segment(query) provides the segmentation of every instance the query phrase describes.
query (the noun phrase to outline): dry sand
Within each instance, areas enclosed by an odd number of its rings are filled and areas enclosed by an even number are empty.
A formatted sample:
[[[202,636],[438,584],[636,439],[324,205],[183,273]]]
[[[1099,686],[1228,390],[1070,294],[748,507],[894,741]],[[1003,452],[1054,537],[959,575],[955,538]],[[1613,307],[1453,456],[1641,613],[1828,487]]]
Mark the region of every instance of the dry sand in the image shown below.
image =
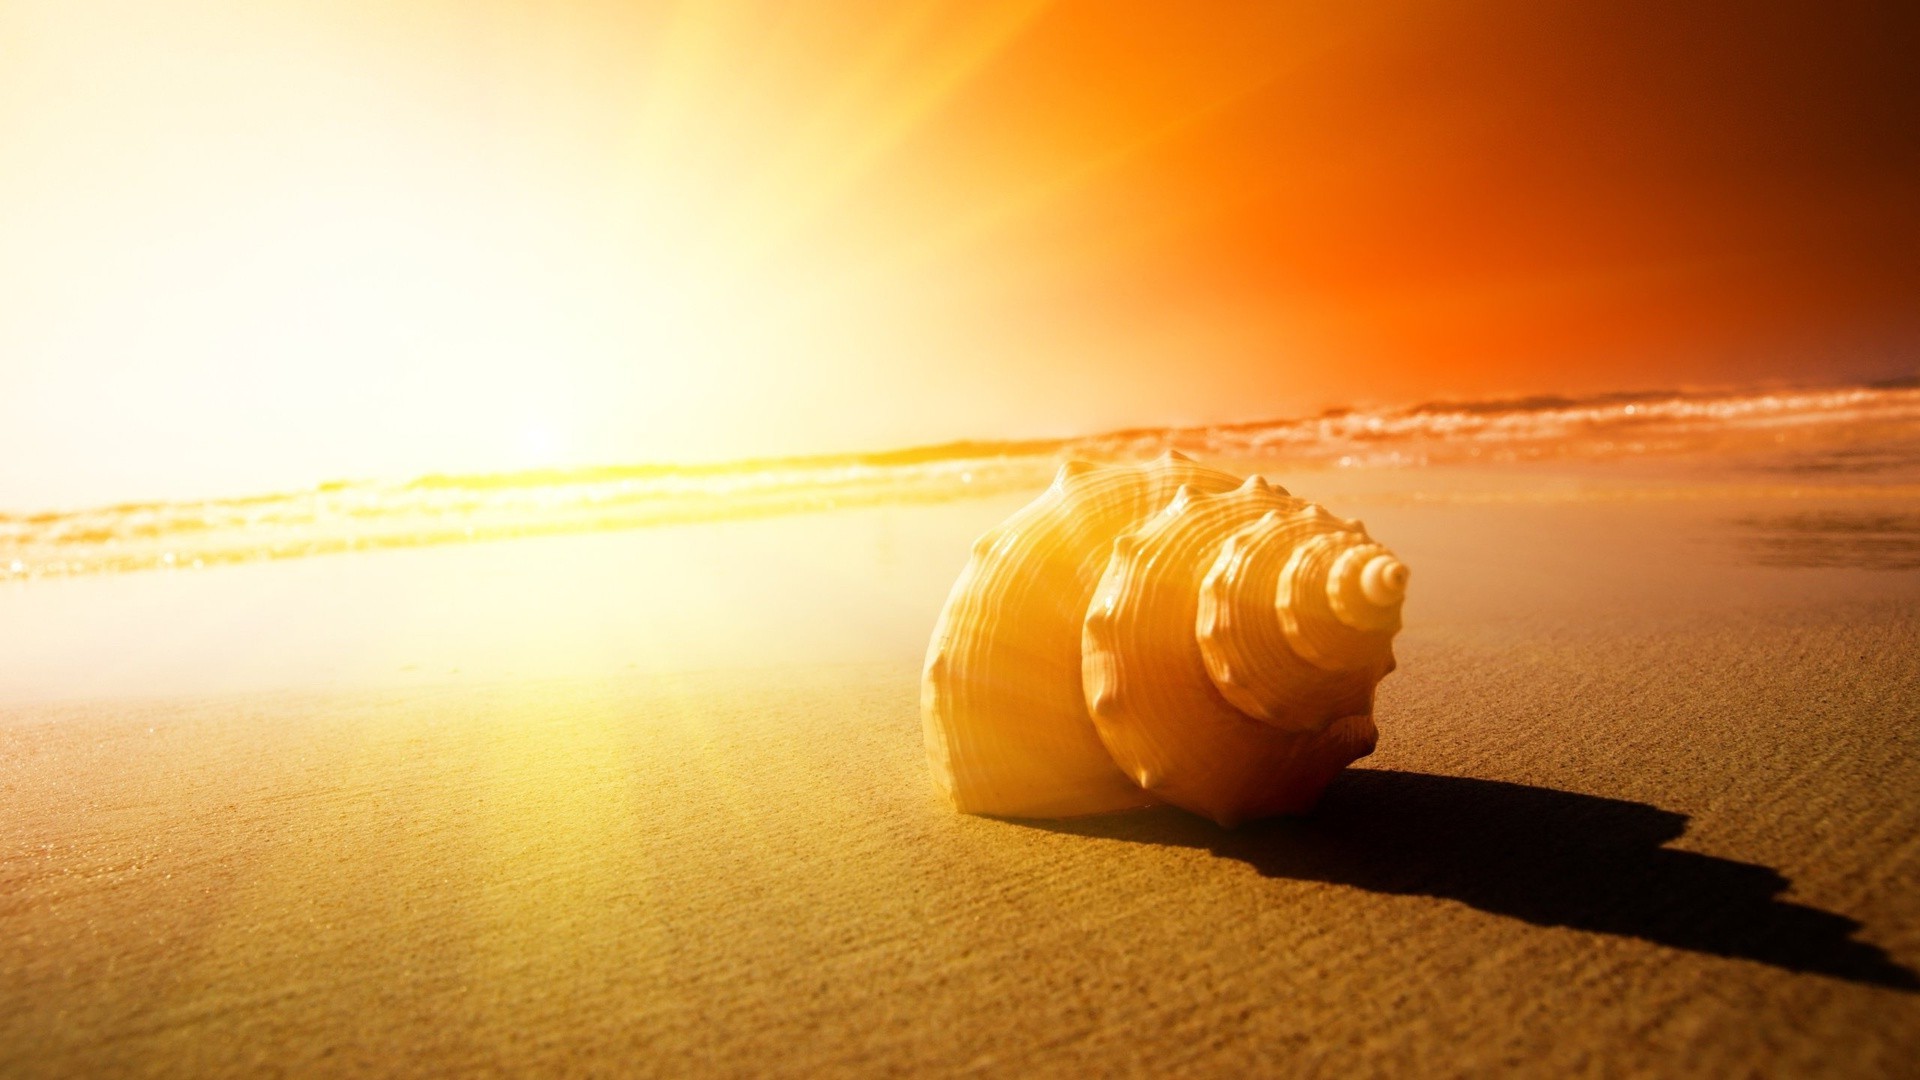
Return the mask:
[[[1173,812],[1047,824],[957,817],[936,801],[923,772],[916,709],[918,653],[969,538],[1009,509],[1004,500],[15,587],[0,598],[0,1076],[420,1074],[793,1075],[1915,1075],[1920,1049],[1920,583],[1911,503],[1872,497],[1782,499],[1733,488],[1692,496],[1562,477],[1523,499],[1465,474],[1421,479],[1425,490],[1499,495],[1429,502],[1318,477],[1416,570],[1399,670],[1381,687],[1381,750],[1338,783],[1315,816],[1224,831]]]

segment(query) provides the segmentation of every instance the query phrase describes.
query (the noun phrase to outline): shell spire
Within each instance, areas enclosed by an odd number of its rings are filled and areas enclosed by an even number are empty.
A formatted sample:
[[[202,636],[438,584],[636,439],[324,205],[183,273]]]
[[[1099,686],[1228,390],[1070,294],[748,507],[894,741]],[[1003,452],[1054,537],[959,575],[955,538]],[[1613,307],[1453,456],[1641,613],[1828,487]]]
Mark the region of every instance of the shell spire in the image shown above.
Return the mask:
[[[1254,476],[1243,481],[1170,452],[1144,466],[1064,465],[1049,490],[978,544],[936,627],[922,684],[923,725],[936,784],[961,811],[1018,816],[1067,816],[1171,802],[1224,824],[1309,808],[1339,770],[1374,747],[1373,690],[1394,664],[1391,647],[1408,578],[1407,569],[1363,530]]]

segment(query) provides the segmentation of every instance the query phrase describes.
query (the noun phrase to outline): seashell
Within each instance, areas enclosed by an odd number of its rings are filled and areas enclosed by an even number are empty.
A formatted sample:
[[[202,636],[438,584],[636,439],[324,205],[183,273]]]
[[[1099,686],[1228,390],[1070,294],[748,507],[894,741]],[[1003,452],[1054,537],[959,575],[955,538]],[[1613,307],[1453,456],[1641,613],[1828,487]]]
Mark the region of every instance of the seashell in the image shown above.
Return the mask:
[[[1358,523],[1339,518],[1255,476],[1244,480],[1171,453],[1145,465],[1101,467],[1069,461],[1043,495],[979,539],[937,622],[922,679],[923,730],[934,783],[961,812],[1023,817],[1073,816],[1171,803],[1224,824],[1309,809],[1340,769],[1374,748],[1373,701],[1376,684],[1396,666],[1391,649],[1409,572]]]

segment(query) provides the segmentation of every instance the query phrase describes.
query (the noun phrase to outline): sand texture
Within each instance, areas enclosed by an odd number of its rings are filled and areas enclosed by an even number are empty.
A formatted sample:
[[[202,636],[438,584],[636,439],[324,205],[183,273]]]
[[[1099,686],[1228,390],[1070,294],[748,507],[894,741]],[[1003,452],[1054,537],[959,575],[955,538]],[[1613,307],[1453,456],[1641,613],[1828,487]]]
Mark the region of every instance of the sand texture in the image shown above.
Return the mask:
[[[0,716],[0,1076],[462,1075],[1912,1076],[1920,1059],[1920,589],[1909,533],[1871,523],[1906,506],[1646,498],[1419,503],[1352,492],[1342,504],[1415,568],[1399,670],[1381,686],[1379,751],[1339,781],[1313,817],[1224,830],[1174,811],[1041,824],[957,816],[935,799],[921,758],[916,675],[925,633],[972,536],[1010,508],[994,501],[226,569],[191,578],[54,583],[15,591],[3,643],[20,664]],[[109,632],[135,619],[178,630],[134,643]]]

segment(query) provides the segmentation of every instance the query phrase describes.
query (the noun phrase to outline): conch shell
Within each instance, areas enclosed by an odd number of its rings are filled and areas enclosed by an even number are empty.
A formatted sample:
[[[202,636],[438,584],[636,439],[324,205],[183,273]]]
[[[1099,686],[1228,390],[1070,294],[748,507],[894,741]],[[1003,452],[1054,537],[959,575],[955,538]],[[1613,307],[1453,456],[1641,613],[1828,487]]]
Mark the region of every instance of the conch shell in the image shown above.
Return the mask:
[[[1342,519],[1254,476],[1243,480],[1171,452],[1148,464],[1105,467],[1069,461],[1045,493],[977,541],[936,625],[922,679],[924,738],[935,783],[959,811],[1016,817],[1065,817],[1172,803],[1230,827],[1244,819],[1309,810],[1339,770],[1374,748],[1373,700],[1376,683],[1396,665],[1391,649],[1409,571],[1356,522]]]

